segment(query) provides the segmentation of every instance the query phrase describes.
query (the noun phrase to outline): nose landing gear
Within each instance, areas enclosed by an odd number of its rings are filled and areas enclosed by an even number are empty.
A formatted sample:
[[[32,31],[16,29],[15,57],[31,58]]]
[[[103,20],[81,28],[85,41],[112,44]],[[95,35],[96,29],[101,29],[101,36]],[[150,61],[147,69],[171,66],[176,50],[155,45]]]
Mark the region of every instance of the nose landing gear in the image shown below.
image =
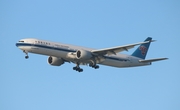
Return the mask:
[[[28,53],[28,52],[24,50],[22,51],[26,54],[25,59],[28,59],[29,58]]]

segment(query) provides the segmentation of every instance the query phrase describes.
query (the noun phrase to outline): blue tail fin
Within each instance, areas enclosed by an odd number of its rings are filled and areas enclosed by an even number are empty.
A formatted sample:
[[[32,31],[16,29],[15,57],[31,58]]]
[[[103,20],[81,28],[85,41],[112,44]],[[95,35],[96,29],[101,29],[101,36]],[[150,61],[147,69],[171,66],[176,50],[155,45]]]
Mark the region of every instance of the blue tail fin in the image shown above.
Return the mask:
[[[133,56],[140,58],[145,59],[146,56],[151,42],[144,44],[142,44],[136,49],[132,55]],[[144,41],[151,41],[152,39],[153,38],[149,37]]]

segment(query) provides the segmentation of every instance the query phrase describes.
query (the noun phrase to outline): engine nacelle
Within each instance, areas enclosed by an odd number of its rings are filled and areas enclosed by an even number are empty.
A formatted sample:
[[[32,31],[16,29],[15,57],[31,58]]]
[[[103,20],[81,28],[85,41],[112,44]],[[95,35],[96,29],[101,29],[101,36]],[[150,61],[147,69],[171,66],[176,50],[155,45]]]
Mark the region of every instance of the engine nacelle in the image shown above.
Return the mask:
[[[76,53],[74,52],[70,52],[67,54],[67,58],[72,59],[76,59]]]
[[[59,66],[65,63],[64,62],[61,58],[59,58],[51,56],[49,57],[48,58],[48,63],[51,65],[55,66]]]
[[[91,58],[92,56],[91,52],[84,50],[77,50],[76,54],[76,58],[80,60],[87,60]]]

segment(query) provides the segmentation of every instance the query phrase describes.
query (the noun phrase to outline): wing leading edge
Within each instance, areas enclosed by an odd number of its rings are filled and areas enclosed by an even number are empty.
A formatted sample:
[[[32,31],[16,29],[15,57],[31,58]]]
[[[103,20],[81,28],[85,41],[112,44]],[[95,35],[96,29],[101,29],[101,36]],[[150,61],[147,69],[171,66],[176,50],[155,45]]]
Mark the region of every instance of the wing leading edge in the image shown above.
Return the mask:
[[[138,45],[145,44],[150,42],[154,42],[156,40],[152,40],[150,41],[141,42],[133,44],[132,44],[121,46],[120,46],[109,48],[94,50],[91,51],[92,53],[100,55],[104,55],[108,54],[109,55],[115,54],[123,51],[127,51],[132,48],[133,48]]]

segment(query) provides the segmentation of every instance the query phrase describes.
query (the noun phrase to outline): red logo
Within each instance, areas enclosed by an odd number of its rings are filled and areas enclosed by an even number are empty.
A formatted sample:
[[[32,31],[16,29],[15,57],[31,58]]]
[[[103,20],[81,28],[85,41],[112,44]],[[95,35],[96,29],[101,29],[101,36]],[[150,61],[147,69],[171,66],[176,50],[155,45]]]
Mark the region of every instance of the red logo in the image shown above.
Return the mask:
[[[144,46],[140,46],[139,49],[140,50],[142,55],[144,56],[146,54],[147,50],[148,49]]]

